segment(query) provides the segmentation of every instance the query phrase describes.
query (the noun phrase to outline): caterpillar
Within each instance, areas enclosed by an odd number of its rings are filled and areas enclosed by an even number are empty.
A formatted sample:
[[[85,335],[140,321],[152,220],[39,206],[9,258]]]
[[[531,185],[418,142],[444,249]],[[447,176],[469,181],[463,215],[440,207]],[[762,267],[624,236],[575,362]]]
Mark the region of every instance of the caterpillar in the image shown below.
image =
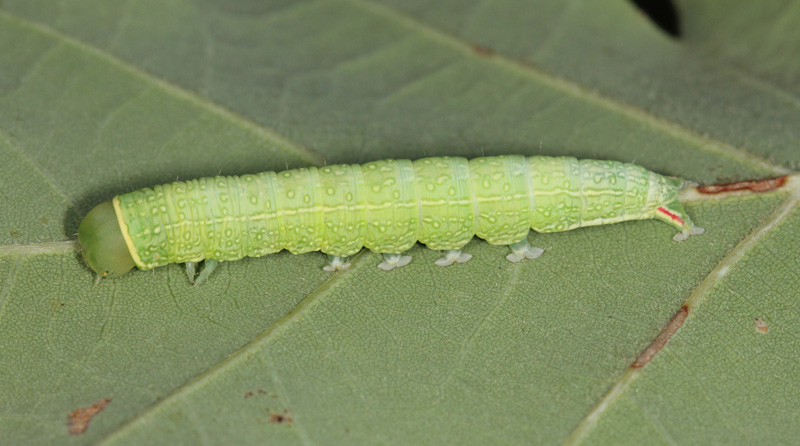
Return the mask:
[[[434,264],[441,266],[469,261],[472,255],[460,251],[475,235],[494,245],[508,245],[511,251],[505,259],[514,262],[539,257],[544,250],[528,245],[529,230],[546,233],[629,220],[654,219],[664,221],[680,231],[672,238],[678,242],[705,231],[694,225],[678,200],[678,192],[686,184],[681,178],[663,176],[630,163],[558,157],[510,155],[478,158],[439,157],[416,160],[385,160],[362,164],[312,167],[239,176],[219,176],[170,183],[120,195],[93,208],[81,222],[78,236],[86,264],[101,277],[120,277],[135,266],[144,271],[171,263],[185,263],[190,283],[198,284],[206,280],[219,262],[266,255],[286,249],[295,254],[319,250],[330,255],[326,271],[344,270],[351,266],[346,259],[365,247],[384,256],[378,268],[388,271],[409,264],[411,257],[403,254],[418,241],[444,253]],[[204,259],[204,269],[196,275],[196,264]]]

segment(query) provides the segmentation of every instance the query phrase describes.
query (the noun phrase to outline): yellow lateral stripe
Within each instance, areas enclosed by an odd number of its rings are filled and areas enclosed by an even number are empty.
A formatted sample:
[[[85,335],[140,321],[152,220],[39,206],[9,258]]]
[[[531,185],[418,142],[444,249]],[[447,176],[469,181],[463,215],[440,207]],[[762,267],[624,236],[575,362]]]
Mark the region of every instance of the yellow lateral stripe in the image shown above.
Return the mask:
[[[120,226],[121,232],[128,248],[131,256],[138,268],[143,270],[148,268],[142,261],[130,237],[128,227],[123,219],[119,199],[116,195],[112,201],[112,202],[118,222]]]

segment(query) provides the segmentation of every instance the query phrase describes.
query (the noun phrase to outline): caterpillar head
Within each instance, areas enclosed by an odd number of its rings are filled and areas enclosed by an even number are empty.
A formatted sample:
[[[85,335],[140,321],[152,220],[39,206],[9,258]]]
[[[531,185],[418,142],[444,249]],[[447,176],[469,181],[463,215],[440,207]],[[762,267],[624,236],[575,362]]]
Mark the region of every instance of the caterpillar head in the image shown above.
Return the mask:
[[[87,265],[101,277],[118,277],[123,275],[135,266],[134,262],[122,234],[112,202],[104,202],[91,210],[81,222],[78,233],[78,239],[82,249],[82,254]]]

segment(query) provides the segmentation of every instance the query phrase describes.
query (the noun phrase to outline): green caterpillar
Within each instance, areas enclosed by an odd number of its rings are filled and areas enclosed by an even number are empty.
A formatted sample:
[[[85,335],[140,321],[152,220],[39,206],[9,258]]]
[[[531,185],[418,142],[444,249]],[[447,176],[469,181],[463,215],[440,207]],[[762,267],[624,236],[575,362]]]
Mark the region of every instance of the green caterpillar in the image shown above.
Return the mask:
[[[679,242],[704,230],[693,225],[676,196],[685,183],[679,178],[662,176],[630,163],[557,157],[511,155],[468,159],[456,157],[377,161],[359,165],[336,165],[319,168],[313,167],[240,176],[219,176],[162,185],[127,193],[95,207],[80,224],[79,237],[85,261],[101,278],[122,276],[134,266],[146,270],[172,263],[185,262],[190,283],[203,282],[220,261],[236,260],[246,256],[260,256],[286,249],[295,254],[319,250],[331,256],[326,271],[348,269],[347,258],[365,247],[385,255],[378,267],[386,271],[409,264],[411,257],[402,254],[418,241],[432,249],[444,251],[444,257],[434,263],[441,266],[467,262],[472,256],[460,250],[475,235],[494,245],[509,245],[512,252],[506,258],[513,263],[538,257],[543,251],[527,244],[528,231],[555,232],[586,226],[653,218],[664,221],[681,230],[673,239]],[[205,259],[204,268],[195,280],[196,263]]]

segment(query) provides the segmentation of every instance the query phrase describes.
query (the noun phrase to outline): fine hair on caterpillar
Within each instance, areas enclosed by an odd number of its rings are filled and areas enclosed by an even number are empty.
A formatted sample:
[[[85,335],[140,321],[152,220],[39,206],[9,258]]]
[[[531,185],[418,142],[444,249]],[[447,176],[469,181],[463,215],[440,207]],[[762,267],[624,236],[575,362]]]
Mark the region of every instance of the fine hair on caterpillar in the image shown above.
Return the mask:
[[[676,177],[662,176],[631,163],[558,157],[509,155],[468,159],[457,157],[436,157],[417,160],[387,160],[358,164],[303,168],[249,175],[209,177],[155,186],[120,195],[93,208],[80,224],[79,239],[87,265],[101,277],[120,277],[135,266],[144,271],[171,263],[185,263],[190,283],[198,284],[206,280],[219,262],[266,255],[286,249],[295,254],[321,250],[331,257],[325,271],[345,270],[350,266],[346,259],[365,247],[385,257],[376,267],[386,271],[407,265],[412,257],[403,254],[418,241],[444,253],[434,264],[441,266],[467,262],[473,256],[460,250],[476,235],[494,245],[508,245],[512,252],[505,257],[512,262],[539,257],[544,250],[528,245],[529,230],[545,233],[631,220],[656,219],[668,223],[680,231],[672,238],[679,242],[704,231],[693,224],[677,197],[685,181]],[[203,270],[196,276],[196,263],[205,260]]]

